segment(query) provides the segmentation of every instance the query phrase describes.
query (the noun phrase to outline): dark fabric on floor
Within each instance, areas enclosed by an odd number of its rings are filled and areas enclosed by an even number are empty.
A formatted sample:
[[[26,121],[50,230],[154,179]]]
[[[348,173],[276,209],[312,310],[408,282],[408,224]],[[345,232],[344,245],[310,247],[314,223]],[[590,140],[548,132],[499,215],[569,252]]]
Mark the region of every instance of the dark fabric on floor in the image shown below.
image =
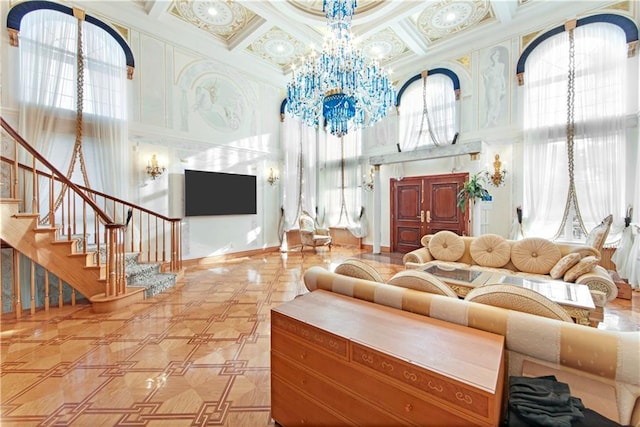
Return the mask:
[[[504,425],[511,427],[530,427],[534,426],[545,427],[621,427],[619,424],[585,407],[580,399],[571,395],[568,384],[557,381],[554,376],[548,376],[533,378],[529,377],[511,376],[509,380],[509,392],[508,411]]]

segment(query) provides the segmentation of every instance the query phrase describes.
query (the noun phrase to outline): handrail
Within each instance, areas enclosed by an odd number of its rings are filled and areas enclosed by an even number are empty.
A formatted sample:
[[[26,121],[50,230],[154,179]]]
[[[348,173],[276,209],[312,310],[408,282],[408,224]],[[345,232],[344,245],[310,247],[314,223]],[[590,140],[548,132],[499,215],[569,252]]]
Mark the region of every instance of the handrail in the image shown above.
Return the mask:
[[[49,169],[54,172],[57,177],[61,181],[75,192],[79,194],[82,199],[89,204],[94,211],[96,211],[105,224],[114,224],[114,221],[88,196],[75,184],[71,181],[45,158],[23,138],[0,116],[0,125],[8,134],[29,152],[32,156]]]
[[[137,209],[145,213],[156,216],[166,221],[178,221],[182,218],[174,217],[168,217],[143,207],[107,194],[78,184],[74,184],[77,188],[87,192],[93,193],[99,196],[107,198],[118,203],[130,206],[134,206]],[[57,177],[46,172],[37,169],[37,173],[44,178],[48,178],[57,179]],[[18,162],[18,167],[29,171],[31,167]],[[9,162],[14,160],[0,155],[0,161]]]
[[[19,170],[29,173],[50,181],[51,189],[49,193],[53,193],[53,186],[55,182],[62,186],[67,185],[96,211],[100,218],[107,217],[110,222],[105,224],[105,228],[118,227],[123,228],[123,249],[140,253],[140,259],[144,259],[148,262],[161,262],[172,271],[179,271],[182,267],[182,252],[180,223],[182,218],[171,218],[148,209],[96,190],[71,182],[45,159],[41,163],[53,171],[52,174],[36,168],[35,162],[31,165],[26,165],[4,156],[0,156],[0,160],[14,164],[17,174]],[[26,150],[40,160],[44,158],[2,120],[2,125],[16,141],[24,142]],[[120,210],[123,220],[127,216],[126,223],[116,225],[107,212],[117,217]],[[129,228],[129,221],[139,228],[136,235],[133,227]],[[50,214],[59,207],[52,205]],[[72,230],[68,229],[67,236],[71,238]],[[68,215],[71,215],[71,206],[68,205]],[[63,220],[65,214],[62,206]]]

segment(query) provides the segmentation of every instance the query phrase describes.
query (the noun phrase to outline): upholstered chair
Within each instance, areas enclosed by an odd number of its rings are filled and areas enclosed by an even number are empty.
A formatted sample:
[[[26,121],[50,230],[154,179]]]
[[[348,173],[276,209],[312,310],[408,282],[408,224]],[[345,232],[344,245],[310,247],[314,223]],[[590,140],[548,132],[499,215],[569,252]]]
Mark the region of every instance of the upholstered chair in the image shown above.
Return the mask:
[[[596,226],[591,230],[587,236],[586,241],[586,245],[592,247],[601,252],[605,242],[610,230],[613,219],[613,216],[610,214],[601,221],[601,223]]]
[[[535,291],[530,289],[508,284],[491,284],[478,287],[473,289],[465,296],[465,300],[474,302],[503,308],[532,314],[573,323],[573,319],[565,312],[561,306]]]
[[[299,224],[301,247],[303,251],[305,246],[310,246],[314,248],[320,246],[327,246],[331,249],[331,237],[329,234],[329,230],[317,227],[314,219],[307,213],[305,212],[300,215]]]
[[[388,284],[401,287],[454,298],[457,298],[457,293],[445,283],[438,278],[431,274],[420,270],[405,270],[395,274],[387,283]]]
[[[344,261],[337,266],[334,271],[335,273],[360,279],[368,280],[376,282],[384,283],[384,280],[377,270],[359,259],[351,258]]]

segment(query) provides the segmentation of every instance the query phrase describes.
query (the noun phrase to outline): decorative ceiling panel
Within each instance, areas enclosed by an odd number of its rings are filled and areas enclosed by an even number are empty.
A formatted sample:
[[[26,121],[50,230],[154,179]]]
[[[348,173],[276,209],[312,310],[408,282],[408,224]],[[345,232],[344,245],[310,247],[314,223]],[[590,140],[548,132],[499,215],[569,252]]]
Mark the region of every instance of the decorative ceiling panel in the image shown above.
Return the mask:
[[[248,51],[270,62],[282,67],[283,71],[287,70],[289,65],[297,59],[305,55],[307,48],[304,44],[287,33],[278,28],[274,27],[246,48]]]
[[[361,46],[362,51],[365,56],[371,58],[376,59],[382,63],[386,63],[395,59],[408,52],[409,50],[406,45],[397,35],[392,29],[385,29],[362,43]]]
[[[325,13],[323,11],[323,0],[289,0],[287,1],[297,9],[314,16],[321,17],[325,17]],[[384,4],[386,0],[358,0],[355,16],[378,7]]]
[[[174,0],[169,10],[171,14],[205,31],[226,43],[227,43],[237,34],[243,31],[257,15],[250,10],[241,5],[240,2],[221,0],[202,1],[186,0]]]
[[[434,42],[457,33],[464,30],[475,26],[480,23],[495,17],[488,0],[459,1],[447,0],[443,0],[424,9],[415,19],[416,26],[422,35],[430,42]]]

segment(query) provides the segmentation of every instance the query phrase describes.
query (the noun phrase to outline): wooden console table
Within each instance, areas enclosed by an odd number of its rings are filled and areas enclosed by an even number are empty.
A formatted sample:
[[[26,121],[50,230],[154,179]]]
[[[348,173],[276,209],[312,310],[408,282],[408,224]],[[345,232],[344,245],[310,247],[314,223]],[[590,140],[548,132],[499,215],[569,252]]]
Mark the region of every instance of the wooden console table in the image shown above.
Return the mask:
[[[317,290],[271,310],[271,402],[273,419],[282,426],[301,425],[354,425],[497,426],[500,420],[504,377],[504,337],[497,335],[321,290]]]

